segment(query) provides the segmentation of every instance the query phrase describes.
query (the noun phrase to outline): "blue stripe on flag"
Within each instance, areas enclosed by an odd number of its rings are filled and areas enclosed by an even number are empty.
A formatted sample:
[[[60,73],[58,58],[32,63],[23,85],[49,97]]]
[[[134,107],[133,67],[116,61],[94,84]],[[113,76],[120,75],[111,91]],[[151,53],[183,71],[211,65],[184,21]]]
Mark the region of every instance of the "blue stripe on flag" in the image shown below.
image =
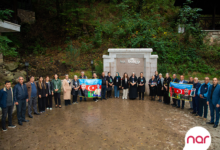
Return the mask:
[[[179,89],[183,89],[188,88],[186,89],[191,90],[193,87],[193,85],[189,84],[182,84],[171,82],[170,83],[170,87],[173,87]]]
[[[102,80],[100,79],[79,79],[79,81],[80,85],[84,83],[84,84],[89,85],[98,85],[96,84],[102,85]]]

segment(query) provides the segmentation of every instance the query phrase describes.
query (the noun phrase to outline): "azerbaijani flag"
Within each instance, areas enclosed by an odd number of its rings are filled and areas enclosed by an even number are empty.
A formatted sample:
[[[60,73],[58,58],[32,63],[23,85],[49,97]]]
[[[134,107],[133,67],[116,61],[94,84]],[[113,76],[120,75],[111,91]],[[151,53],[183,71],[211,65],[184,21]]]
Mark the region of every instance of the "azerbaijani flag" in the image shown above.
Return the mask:
[[[184,90],[187,88],[188,90],[188,94],[189,96],[193,87],[193,85],[191,84],[182,84],[178,83],[170,82],[170,90],[169,91],[170,95],[173,95],[173,91],[175,94],[185,94]]]
[[[93,97],[101,97],[101,90],[102,80],[100,79],[79,79],[80,89],[81,87],[81,85],[84,84],[86,85],[86,89],[88,92],[88,97],[92,98]]]

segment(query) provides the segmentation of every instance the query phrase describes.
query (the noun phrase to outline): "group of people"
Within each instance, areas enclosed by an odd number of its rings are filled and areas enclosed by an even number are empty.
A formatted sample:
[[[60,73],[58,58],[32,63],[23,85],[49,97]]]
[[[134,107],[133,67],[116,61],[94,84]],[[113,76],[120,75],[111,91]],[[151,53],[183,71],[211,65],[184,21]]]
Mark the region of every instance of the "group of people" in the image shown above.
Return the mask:
[[[203,84],[199,83],[199,81],[197,77],[194,78],[192,77],[189,78],[189,81],[184,80],[184,75],[180,75],[180,81],[177,77],[176,74],[173,74],[173,78],[172,80],[167,72],[165,78],[162,77],[162,74],[157,75],[159,74],[156,70],[155,73],[149,81],[150,92],[151,100],[155,100],[155,97],[158,96],[159,98],[158,102],[162,102],[162,96],[163,98],[163,103],[168,104],[169,106],[170,102],[169,89],[170,82],[173,82],[181,84],[192,84],[194,89],[197,89],[195,90],[195,94],[192,98],[192,101],[189,101],[190,105],[189,111],[190,110],[192,110],[191,114],[194,114],[197,118],[201,118],[205,121],[207,120],[208,108],[209,105],[211,116],[211,121],[207,122],[207,124],[213,124],[214,128],[218,127],[219,122],[220,104],[220,86],[218,82],[217,78],[213,78],[213,82],[212,86],[209,82],[209,77],[205,77],[204,82]],[[174,107],[184,109],[185,104],[185,100],[179,100],[175,98],[172,98],[173,103],[171,105]],[[180,106],[181,103],[181,108]]]
[[[54,95],[55,108],[62,108],[60,96],[62,86],[63,92],[63,100],[65,101],[65,105],[71,105],[71,94],[72,96],[72,104],[78,104],[77,99],[78,95],[81,91],[79,79],[83,79],[87,79],[87,76],[85,76],[84,72],[81,72],[81,76],[78,78],[76,74],[73,80],[70,80],[68,75],[66,74],[62,83],[57,74],[54,75],[54,78],[51,82],[49,76],[44,77],[40,75],[38,82],[35,82],[35,77],[33,76],[30,77],[30,81],[25,84],[23,77],[18,77],[18,82],[12,90],[11,83],[8,81],[5,82],[5,86],[0,92],[0,106],[2,109],[2,130],[7,132],[6,125],[6,118],[8,114],[8,128],[15,128],[16,126],[12,124],[12,114],[14,103],[16,104],[18,124],[21,125],[25,122],[29,122],[30,121],[25,119],[26,109],[26,102],[28,102],[28,114],[29,118],[33,118],[32,113],[32,106],[34,111],[33,115],[39,115],[47,110],[52,110],[52,98]],[[190,100],[190,108],[194,111],[190,112],[198,117],[203,118],[206,120],[208,111],[208,105],[210,106],[211,116],[211,121],[206,124],[214,124],[213,128],[217,128],[219,122],[220,96],[220,86],[218,83],[217,77],[213,79],[213,85],[210,85],[208,76],[205,79],[205,83],[201,84],[198,82],[198,78],[194,78],[190,77],[189,82],[185,81],[183,75],[180,76],[180,80],[176,78],[176,74],[173,74],[173,79],[170,78],[168,72],[163,79],[162,74],[158,74],[157,70],[149,81],[148,86],[149,84],[151,100],[155,100],[156,96],[160,97],[159,98],[158,102],[162,102],[162,98],[165,104],[170,104],[169,90],[169,86],[170,82],[174,82],[182,84],[193,84],[193,86],[197,91],[191,102]],[[146,81],[142,71],[138,79],[134,72],[133,72],[130,78],[126,72],[121,79],[118,72],[117,72],[114,79],[109,71],[106,77],[104,71],[100,78],[98,78],[102,80],[101,91],[101,95],[100,100],[104,99],[107,100],[105,95],[107,90],[107,98],[112,98],[111,94],[114,88],[114,97],[119,99],[120,95],[120,90],[123,90],[122,99],[129,99],[133,100],[139,97],[139,100],[144,100],[145,87]],[[180,100],[173,98],[173,102],[172,106],[180,108]],[[98,79],[96,73],[94,73],[92,79]],[[181,108],[184,109],[185,102],[183,99]],[[96,102],[98,102],[98,96],[92,99]],[[82,102],[83,98],[81,95],[80,98],[80,102]],[[214,114],[216,114],[216,118],[214,123]],[[86,95],[83,100],[86,101]],[[38,104],[38,110],[37,107],[37,102]]]

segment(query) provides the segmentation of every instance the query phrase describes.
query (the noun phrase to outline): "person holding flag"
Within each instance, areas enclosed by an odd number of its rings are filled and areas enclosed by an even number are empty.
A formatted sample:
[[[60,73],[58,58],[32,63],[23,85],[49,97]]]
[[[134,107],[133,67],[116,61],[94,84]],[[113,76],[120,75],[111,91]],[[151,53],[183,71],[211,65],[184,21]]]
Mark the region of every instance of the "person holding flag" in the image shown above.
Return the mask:
[[[179,84],[187,84],[188,82],[184,80],[184,75],[181,75],[180,78]],[[182,102],[182,109],[184,109],[185,101],[183,100],[181,100]],[[178,106],[175,108],[180,108],[180,100],[177,100],[178,102]]]
[[[206,120],[207,119],[208,107],[207,102],[208,90],[210,86],[209,79],[208,77],[205,77],[205,83],[203,83],[200,87],[198,91],[198,94],[200,98],[199,99],[199,116],[197,116],[197,118],[201,117],[202,119],[203,112],[203,108],[204,110],[204,116],[203,120]]]
[[[96,73],[93,73],[93,75],[92,79],[98,79]],[[98,97],[94,97],[93,100],[96,102],[98,102]]]
[[[178,83],[179,81],[180,80],[176,78],[176,74],[173,74],[173,78],[172,82],[174,82]],[[173,98],[172,97],[173,102],[172,106],[175,107],[176,107],[176,103],[177,99]]]
[[[198,82],[198,78],[196,76],[194,79],[193,89],[194,87],[196,89],[195,96],[193,96],[193,112],[190,113],[197,115],[195,116],[198,116],[199,112],[199,97],[198,93],[199,87],[202,85]]]

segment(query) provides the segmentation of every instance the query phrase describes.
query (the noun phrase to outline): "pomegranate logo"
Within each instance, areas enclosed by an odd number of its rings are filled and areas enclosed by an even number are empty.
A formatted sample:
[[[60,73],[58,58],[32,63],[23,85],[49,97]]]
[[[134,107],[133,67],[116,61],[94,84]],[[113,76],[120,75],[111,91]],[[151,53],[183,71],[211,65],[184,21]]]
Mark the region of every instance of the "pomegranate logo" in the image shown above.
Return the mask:
[[[186,134],[185,139],[185,146],[183,150],[207,150],[209,147],[211,143],[211,136],[209,132],[209,131],[202,127],[196,126],[198,127],[194,127],[189,130]]]

